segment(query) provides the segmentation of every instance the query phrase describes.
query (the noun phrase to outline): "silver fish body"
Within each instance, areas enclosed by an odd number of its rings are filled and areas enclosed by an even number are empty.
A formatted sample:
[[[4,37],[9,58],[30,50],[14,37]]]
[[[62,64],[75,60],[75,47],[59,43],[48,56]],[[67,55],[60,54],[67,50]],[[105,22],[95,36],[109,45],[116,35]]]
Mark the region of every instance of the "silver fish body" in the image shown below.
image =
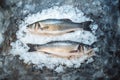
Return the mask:
[[[72,20],[66,19],[45,19],[47,20],[42,20],[34,23],[27,26],[29,28],[40,28],[41,30],[52,31],[66,30],[68,29],[81,28],[86,30],[90,30],[89,26],[91,23],[91,21],[88,21],[80,23],[76,23],[71,21]]]
[[[34,51],[32,52],[36,51],[34,52],[39,52],[46,53],[50,55],[57,56],[58,57],[69,58],[74,56],[79,57],[83,55],[87,55],[92,56],[93,55],[92,51],[94,50],[91,49],[76,43],[69,43],[59,42],[57,43],[51,43],[39,46],[34,45],[34,46],[29,44],[28,46],[31,48],[31,47],[34,48]]]
[[[57,52],[68,52],[73,53],[71,52],[77,51],[86,50],[90,48],[90,46],[78,43],[69,41],[64,41],[60,42],[62,41],[58,41],[56,42],[52,42],[45,44],[41,45],[33,44],[28,44],[28,46],[31,47],[29,48],[34,50],[30,50],[30,52],[35,51],[43,51],[47,52],[51,51],[54,52],[52,51]]]

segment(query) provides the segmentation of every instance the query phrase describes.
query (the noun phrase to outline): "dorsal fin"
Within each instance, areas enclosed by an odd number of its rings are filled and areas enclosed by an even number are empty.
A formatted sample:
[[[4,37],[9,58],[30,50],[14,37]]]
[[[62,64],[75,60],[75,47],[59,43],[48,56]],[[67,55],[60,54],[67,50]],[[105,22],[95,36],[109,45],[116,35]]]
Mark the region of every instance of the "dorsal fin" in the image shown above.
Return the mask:
[[[61,21],[68,22],[73,22],[69,19],[65,18],[66,19],[60,19]]]
[[[37,21],[40,22],[45,22],[54,21],[67,22],[73,22],[71,20],[66,18],[64,19],[54,19],[50,18],[52,19],[48,19]]]

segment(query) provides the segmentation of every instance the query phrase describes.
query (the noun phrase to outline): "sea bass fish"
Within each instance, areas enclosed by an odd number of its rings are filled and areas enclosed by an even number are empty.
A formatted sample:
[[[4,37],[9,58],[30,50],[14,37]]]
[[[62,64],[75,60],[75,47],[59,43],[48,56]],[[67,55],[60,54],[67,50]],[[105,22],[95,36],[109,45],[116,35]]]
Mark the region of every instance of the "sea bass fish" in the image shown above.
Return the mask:
[[[37,46],[33,45],[35,46],[29,44],[28,46],[31,48],[34,48],[33,52],[34,51],[40,52],[54,56],[66,58],[69,58],[75,56],[79,57],[83,55],[86,55],[87,53],[87,55],[93,51],[92,49],[88,49],[85,47],[75,43],[63,43],[59,42],[61,43],[52,43],[45,45],[41,46]],[[92,55],[91,53],[90,55]]]
[[[90,30],[89,24],[90,26],[91,22],[92,21],[89,21],[78,23],[73,22],[69,19],[45,19],[47,20],[42,20],[29,25],[26,27],[33,29],[38,29],[39,27],[40,30],[49,31],[59,31],[71,29],[80,28],[86,30]]]

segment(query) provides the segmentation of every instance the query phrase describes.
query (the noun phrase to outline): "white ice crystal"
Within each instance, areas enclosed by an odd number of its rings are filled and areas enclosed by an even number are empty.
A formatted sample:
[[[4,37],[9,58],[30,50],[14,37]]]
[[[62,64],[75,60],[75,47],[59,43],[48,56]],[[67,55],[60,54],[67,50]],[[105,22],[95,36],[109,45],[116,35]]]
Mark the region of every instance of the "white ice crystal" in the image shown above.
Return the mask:
[[[26,17],[25,18],[23,23],[19,24],[19,29],[17,33],[16,33],[18,41],[11,43],[12,48],[11,53],[11,54],[16,55],[20,55],[20,59],[23,59],[25,63],[32,62],[30,63],[36,64],[39,68],[43,69],[41,68],[45,66],[48,68],[53,70],[57,72],[63,72],[65,68],[69,67],[69,68],[73,67],[76,68],[80,67],[81,63],[83,63],[86,59],[90,58],[87,55],[77,59],[72,59],[70,60],[62,58],[55,58],[51,57],[46,54],[43,54],[39,52],[28,52],[29,47],[25,44],[27,43],[36,44],[44,44],[48,42],[49,41],[53,41],[57,40],[61,41],[65,40],[69,40],[78,42],[90,45],[96,41],[96,38],[91,32],[82,30],[80,31],[76,31],[76,32],[63,35],[62,36],[52,37],[52,39],[49,37],[45,37],[39,36],[39,37],[35,35],[33,36],[29,34],[23,33],[23,31],[26,32],[26,26],[40,20],[49,19],[60,19],[67,18],[73,21],[73,22],[77,22],[92,21],[91,19],[86,17],[83,12],[72,6],[62,6],[60,7],[56,6],[42,11],[41,13],[39,12],[36,14],[31,14]],[[62,66],[63,65],[65,66]]]
[[[2,33],[0,33],[0,45],[4,40]]]

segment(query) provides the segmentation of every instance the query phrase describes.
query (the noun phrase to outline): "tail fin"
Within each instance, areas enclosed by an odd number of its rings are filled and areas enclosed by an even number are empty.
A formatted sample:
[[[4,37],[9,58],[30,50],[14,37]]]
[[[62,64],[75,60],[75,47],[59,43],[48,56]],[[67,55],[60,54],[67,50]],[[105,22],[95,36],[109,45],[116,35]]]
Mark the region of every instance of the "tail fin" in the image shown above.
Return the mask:
[[[90,31],[91,31],[90,24],[93,22],[91,21],[88,21],[80,23],[83,29]]]
[[[36,51],[36,45],[32,44],[27,44],[30,49],[27,51],[30,52]]]

